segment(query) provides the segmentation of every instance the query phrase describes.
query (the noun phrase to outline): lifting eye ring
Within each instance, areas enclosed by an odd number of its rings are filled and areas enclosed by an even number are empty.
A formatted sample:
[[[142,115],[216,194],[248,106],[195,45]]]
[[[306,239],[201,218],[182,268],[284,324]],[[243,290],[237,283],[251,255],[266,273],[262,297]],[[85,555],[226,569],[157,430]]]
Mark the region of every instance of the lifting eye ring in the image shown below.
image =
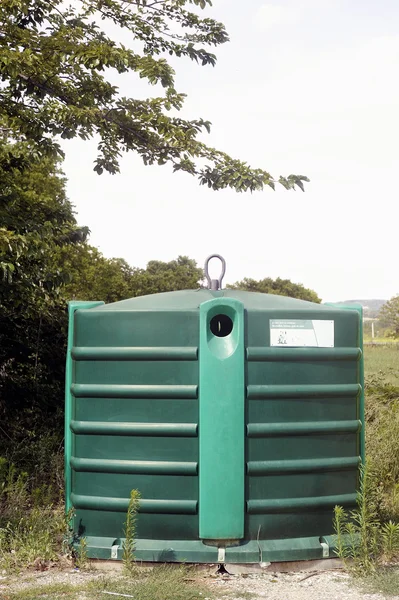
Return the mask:
[[[205,261],[204,270],[205,276],[208,282],[208,289],[213,290],[218,290],[222,288],[222,281],[224,277],[226,269],[226,264],[225,260],[221,255],[217,254],[211,254]],[[211,279],[209,272],[209,263],[212,258],[217,258],[221,261],[222,265],[222,269],[219,278],[215,279]]]

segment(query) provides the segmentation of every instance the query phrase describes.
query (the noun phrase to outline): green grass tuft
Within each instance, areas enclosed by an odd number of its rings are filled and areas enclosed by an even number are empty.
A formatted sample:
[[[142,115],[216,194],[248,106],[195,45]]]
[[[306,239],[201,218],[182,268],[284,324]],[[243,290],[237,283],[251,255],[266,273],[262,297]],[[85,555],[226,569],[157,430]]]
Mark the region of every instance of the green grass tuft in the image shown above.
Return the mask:
[[[377,572],[370,576],[365,577],[360,583],[361,587],[368,593],[376,593],[382,594],[386,597],[393,596],[397,597],[399,590],[399,567],[384,567]]]
[[[79,586],[67,583],[56,583],[52,584],[47,584],[30,586],[23,589],[7,592],[6,600],[54,600],[66,598],[70,600],[75,600],[86,598],[89,600],[89,597],[83,594],[87,588],[87,584]]]
[[[201,582],[193,569],[183,565],[159,565],[150,570],[146,575],[138,579],[124,578],[116,581],[105,579],[101,583],[97,581],[91,583],[88,588],[90,593],[97,592],[97,596],[88,596],[89,598],[93,597],[106,599],[107,595],[101,595],[100,591],[107,591],[118,593],[131,595],[135,600],[196,600],[213,597],[210,590]]]

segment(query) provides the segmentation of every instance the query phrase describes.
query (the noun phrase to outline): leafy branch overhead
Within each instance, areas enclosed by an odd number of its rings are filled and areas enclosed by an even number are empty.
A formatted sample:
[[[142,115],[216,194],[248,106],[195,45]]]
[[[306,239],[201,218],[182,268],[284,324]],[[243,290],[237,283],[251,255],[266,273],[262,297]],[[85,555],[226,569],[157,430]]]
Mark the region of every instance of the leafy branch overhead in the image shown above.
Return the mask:
[[[307,177],[296,174],[275,179],[264,169],[252,169],[249,165],[205,144],[202,140],[202,134],[210,131],[210,123],[203,119],[186,120],[178,116],[186,95],[175,90],[175,72],[166,57],[187,57],[202,66],[215,65],[216,57],[210,50],[229,40],[223,23],[200,16],[200,9],[206,9],[211,0],[77,0],[69,6],[61,0],[0,0],[0,127],[14,137],[37,144],[43,154],[62,154],[58,140],[79,137],[86,140],[95,136],[99,139],[95,172],[118,173],[121,153],[131,151],[138,153],[145,164],[172,164],[174,171],[184,171],[198,178],[199,183],[215,190],[229,187],[238,191],[257,190],[280,183],[287,189],[298,187],[302,189]],[[135,74],[157,88],[159,95],[145,100],[122,97],[117,87],[110,82],[114,72]],[[118,41],[125,34],[131,41],[131,48]],[[115,31],[113,38],[108,34],[109,30]]]

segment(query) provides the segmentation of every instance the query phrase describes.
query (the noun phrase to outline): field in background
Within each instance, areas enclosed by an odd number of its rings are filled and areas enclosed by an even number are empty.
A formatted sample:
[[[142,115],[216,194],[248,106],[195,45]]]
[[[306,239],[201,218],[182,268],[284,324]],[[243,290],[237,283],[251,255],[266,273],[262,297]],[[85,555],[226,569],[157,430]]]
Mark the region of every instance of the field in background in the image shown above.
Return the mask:
[[[383,375],[386,382],[395,385],[399,386],[399,344],[391,344],[387,345],[365,345],[364,349],[365,365],[365,373],[366,377],[378,375]]]

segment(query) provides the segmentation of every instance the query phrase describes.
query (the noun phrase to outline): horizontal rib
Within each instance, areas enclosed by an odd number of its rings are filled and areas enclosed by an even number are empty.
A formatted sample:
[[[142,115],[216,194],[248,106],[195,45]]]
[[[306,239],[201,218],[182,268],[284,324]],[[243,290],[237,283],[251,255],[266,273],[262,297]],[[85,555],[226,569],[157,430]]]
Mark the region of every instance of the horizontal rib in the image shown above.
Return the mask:
[[[73,470],[80,472],[90,472],[132,474],[144,474],[175,475],[197,475],[198,467],[198,462],[157,461],[123,460],[95,459],[72,457],[70,463]]]
[[[247,463],[247,473],[250,475],[263,475],[281,473],[331,471],[357,469],[360,464],[360,457],[344,457],[340,458],[318,459],[274,460],[276,461],[251,461]]]
[[[343,348],[339,347],[331,348],[290,348],[268,347],[247,347],[247,361],[254,362],[262,361],[266,362],[307,361],[359,361],[363,353],[360,348]]]
[[[247,425],[247,436],[250,438],[261,438],[296,435],[336,434],[349,433],[355,433],[359,432],[362,426],[361,421],[357,420],[344,420],[340,421],[302,422],[270,423],[255,423]]]
[[[73,347],[71,353],[73,359],[77,361],[126,361],[131,360],[166,361],[195,361],[198,357],[198,347]]]
[[[308,384],[304,385],[247,385],[247,395],[248,399],[262,399],[285,398],[300,398],[315,397],[319,396],[324,397],[356,397],[360,394],[362,387],[358,384]]]
[[[139,500],[139,513],[169,514],[196,514],[197,510],[197,501],[193,500],[144,499]],[[129,499],[122,498],[95,496],[91,496],[71,494],[71,502],[75,509],[83,509],[104,511],[121,512],[125,513],[128,509]]]
[[[151,423],[129,422],[112,422],[90,421],[71,421],[70,428],[75,434],[100,435],[135,436],[164,437],[197,437],[198,426],[194,423]]]
[[[344,506],[354,506],[356,503],[357,495],[355,494],[348,494],[325,496],[321,496],[297,498],[280,499],[260,500],[251,500],[247,502],[247,512],[250,514],[258,514],[281,513],[303,510],[326,509],[332,509],[335,505]]]
[[[71,387],[71,392],[75,397],[88,398],[88,397],[145,399],[193,399],[197,398],[197,385],[131,385],[109,384],[73,384]]]

